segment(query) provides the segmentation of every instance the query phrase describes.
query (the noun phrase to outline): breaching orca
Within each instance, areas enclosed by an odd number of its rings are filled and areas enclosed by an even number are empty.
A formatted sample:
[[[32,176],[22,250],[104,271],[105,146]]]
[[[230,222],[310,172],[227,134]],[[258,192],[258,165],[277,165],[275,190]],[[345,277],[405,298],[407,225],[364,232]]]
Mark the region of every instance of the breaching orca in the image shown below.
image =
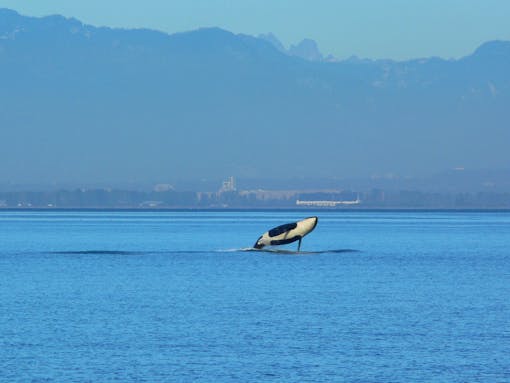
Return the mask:
[[[281,225],[272,229],[260,236],[253,247],[256,249],[261,249],[266,246],[274,246],[288,244],[299,240],[298,251],[300,250],[301,242],[302,238],[313,230],[316,226],[318,221],[318,217],[313,217],[309,217],[297,222]]]

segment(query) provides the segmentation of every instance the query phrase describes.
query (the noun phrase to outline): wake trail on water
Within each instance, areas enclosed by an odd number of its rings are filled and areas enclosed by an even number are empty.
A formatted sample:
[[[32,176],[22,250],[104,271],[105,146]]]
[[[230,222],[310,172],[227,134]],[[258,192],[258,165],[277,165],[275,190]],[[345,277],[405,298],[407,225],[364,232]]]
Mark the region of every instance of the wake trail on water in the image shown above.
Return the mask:
[[[73,250],[71,251],[58,251],[48,252],[48,254],[65,255],[153,255],[176,254],[196,254],[210,252],[207,250],[191,250],[181,250],[159,251],[135,251],[113,250]]]
[[[70,251],[56,251],[48,252],[49,254],[64,255],[139,255],[151,253],[152,252],[134,251],[112,250],[74,250]]]
[[[307,251],[298,251],[283,249],[276,249],[272,248],[264,249],[257,249],[250,247],[246,248],[220,249],[212,250],[207,249],[203,250],[178,250],[156,251],[137,251],[115,250],[102,250],[98,249],[84,250],[79,250],[57,251],[46,252],[46,254],[63,255],[124,255],[128,256],[133,255],[160,255],[191,254],[220,253],[240,253],[249,252],[258,253],[281,254],[301,255],[330,254],[353,253],[360,251],[353,249],[331,249]]]

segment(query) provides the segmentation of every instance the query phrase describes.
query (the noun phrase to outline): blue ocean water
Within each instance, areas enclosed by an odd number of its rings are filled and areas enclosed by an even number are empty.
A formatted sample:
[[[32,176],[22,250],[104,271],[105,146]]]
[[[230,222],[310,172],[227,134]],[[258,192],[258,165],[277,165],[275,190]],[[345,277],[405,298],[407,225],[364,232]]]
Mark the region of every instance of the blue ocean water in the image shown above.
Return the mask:
[[[510,382],[510,212],[289,212],[285,211],[245,212],[16,212],[0,211],[0,382],[500,382]],[[310,215],[319,215],[318,227],[303,242],[301,254],[246,251],[265,230]],[[284,247],[292,251],[296,244]]]

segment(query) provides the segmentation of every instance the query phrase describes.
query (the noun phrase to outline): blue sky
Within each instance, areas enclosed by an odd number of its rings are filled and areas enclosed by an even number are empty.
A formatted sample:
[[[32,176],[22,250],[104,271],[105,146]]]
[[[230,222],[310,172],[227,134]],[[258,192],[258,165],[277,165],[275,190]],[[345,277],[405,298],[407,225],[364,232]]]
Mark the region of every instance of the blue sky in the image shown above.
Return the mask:
[[[483,42],[496,39],[510,40],[510,1],[505,0],[284,0],[64,0],[0,0],[0,7],[10,8],[26,15],[38,16],[57,14],[77,18],[88,24],[130,28],[135,27],[145,27],[172,33],[208,26],[217,26],[234,32],[255,35],[272,31],[287,46],[306,37],[317,41],[322,52],[326,54],[331,53],[340,58],[356,55],[362,57],[403,59],[430,56],[449,58],[467,55]]]

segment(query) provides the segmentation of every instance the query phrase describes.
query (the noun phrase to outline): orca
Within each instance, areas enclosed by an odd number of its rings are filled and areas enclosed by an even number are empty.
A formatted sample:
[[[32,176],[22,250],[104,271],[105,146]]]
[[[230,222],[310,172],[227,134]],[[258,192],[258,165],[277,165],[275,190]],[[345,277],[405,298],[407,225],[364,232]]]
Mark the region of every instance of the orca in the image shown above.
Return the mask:
[[[303,219],[301,221],[280,225],[270,230],[259,237],[253,247],[256,249],[261,249],[266,246],[274,246],[283,245],[299,241],[298,248],[298,252],[300,249],[302,238],[315,229],[318,222],[318,217],[314,216]]]

